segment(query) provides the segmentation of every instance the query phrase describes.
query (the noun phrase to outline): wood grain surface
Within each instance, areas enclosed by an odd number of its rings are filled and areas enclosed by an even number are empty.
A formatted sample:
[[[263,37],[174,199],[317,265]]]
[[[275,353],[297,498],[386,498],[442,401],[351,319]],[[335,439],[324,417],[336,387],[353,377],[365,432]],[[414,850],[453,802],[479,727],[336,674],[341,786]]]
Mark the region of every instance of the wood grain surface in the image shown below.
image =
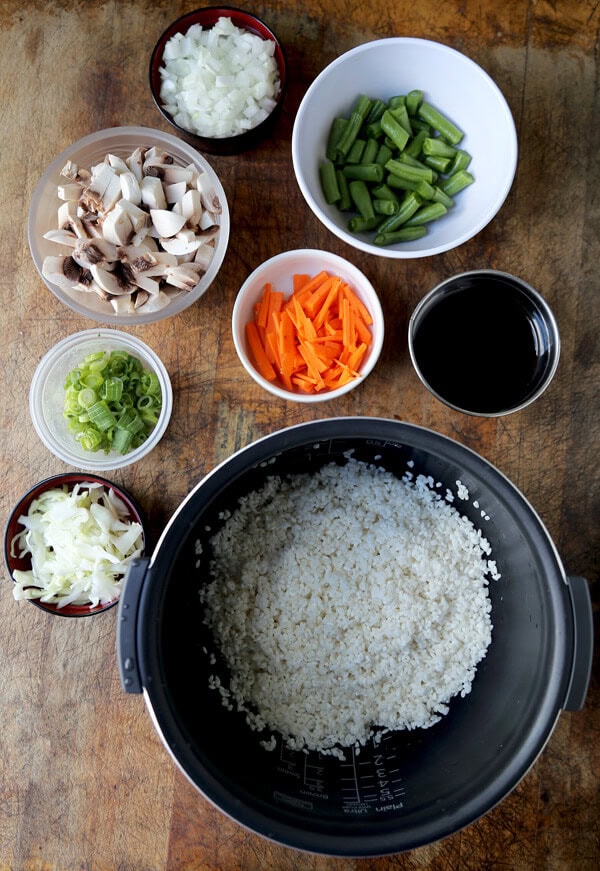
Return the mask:
[[[313,0],[246,4],[236,3],[260,15],[282,39],[289,64],[289,91],[276,134],[257,149],[237,157],[208,157],[225,186],[232,216],[231,242],[223,267],[206,297],[181,315],[130,331],[159,352],[171,375],[175,398],[171,426],[155,451],[135,466],[108,475],[134,493],[150,516],[152,544],[185,495],[214,465],[255,438],[289,424],[332,415],[372,414],[417,423],[451,436],[489,459],[523,491],[550,531],[568,572],[586,577],[598,604],[598,352],[600,272],[598,5],[590,0],[462,0],[374,0]],[[343,860],[298,853],[252,835],[211,807],[175,768],[155,732],[141,697],[125,695],[120,688],[115,651],[116,608],[94,619],[74,621],[47,616],[27,603],[14,602],[6,569],[0,585],[0,870],[5,871],[210,871],[214,869],[330,871],[412,869],[595,870],[600,854],[600,690],[596,668],[583,712],[562,714],[543,754],[515,791],[486,817],[444,841],[406,854],[377,859]],[[433,38],[467,53],[495,79],[509,101],[519,135],[519,165],[514,185],[498,217],[472,240],[453,251],[422,260],[395,261],[372,257],[347,247],[321,226],[304,202],[293,174],[290,143],[295,112],[310,82],[334,57],[366,40],[395,35]],[[4,524],[15,499],[39,479],[67,469],[39,442],[28,413],[28,389],[39,358],[63,336],[95,325],[66,308],[48,291],[35,270],[27,244],[27,215],[31,194],[46,165],[71,142],[102,127],[137,124],[166,129],[147,88],[147,64],[154,43],[169,21],[200,4],[159,0],[35,0],[23,3],[0,0],[0,117],[1,469],[0,515]],[[313,408],[272,399],[250,380],[237,359],[230,334],[230,313],[238,286],[260,262],[283,249],[321,246],[349,258],[369,276],[381,296],[388,331],[379,365],[362,386],[338,401]],[[555,312],[563,339],[558,375],[542,398],[519,414],[490,421],[451,412],[428,394],[412,370],[406,344],[407,317],[423,294],[446,276],[473,267],[499,268],[523,277],[541,291]]]

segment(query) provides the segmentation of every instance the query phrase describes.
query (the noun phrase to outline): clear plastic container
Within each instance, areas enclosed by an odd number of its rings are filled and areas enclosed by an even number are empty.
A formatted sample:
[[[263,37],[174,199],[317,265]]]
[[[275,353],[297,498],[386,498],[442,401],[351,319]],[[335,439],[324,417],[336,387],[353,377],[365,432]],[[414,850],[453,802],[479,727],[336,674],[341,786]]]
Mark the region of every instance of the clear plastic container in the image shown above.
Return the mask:
[[[132,126],[103,129],[78,140],[56,157],[44,172],[33,193],[28,218],[28,240],[34,263],[45,284],[60,301],[81,315],[104,324],[128,326],[156,322],[181,312],[199,299],[213,282],[222,264],[228,246],[230,221],[226,195],[217,175],[208,162],[192,146],[170,134],[149,128]],[[219,231],[214,253],[206,271],[196,286],[189,292],[183,290],[165,307],[157,311],[144,313],[143,307],[132,314],[116,314],[110,303],[94,293],[62,289],[41,275],[45,256],[65,254],[65,246],[44,238],[44,233],[57,227],[57,211],[61,203],[58,197],[57,186],[65,181],[60,172],[69,159],[85,170],[103,161],[108,153],[125,159],[139,146],[161,148],[173,157],[175,164],[183,166],[193,165],[207,174],[221,205],[221,213],[218,217]]]
[[[35,429],[41,440],[52,453],[64,462],[78,469],[93,471],[113,470],[127,466],[146,456],[157,444],[165,433],[172,413],[173,399],[172,388],[168,372],[159,357],[142,341],[121,331],[100,328],[82,331],[67,337],[54,346],[41,360],[33,376],[29,396],[30,412]],[[69,372],[83,361],[86,354],[102,351],[125,350],[140,360],[144,368],[154,371],[158,377],[162,393],[162,410],[158,422],[145,442],[137,448],[125,454],[84,451],[68,428],[68,423],[64,416],[65,379]]]

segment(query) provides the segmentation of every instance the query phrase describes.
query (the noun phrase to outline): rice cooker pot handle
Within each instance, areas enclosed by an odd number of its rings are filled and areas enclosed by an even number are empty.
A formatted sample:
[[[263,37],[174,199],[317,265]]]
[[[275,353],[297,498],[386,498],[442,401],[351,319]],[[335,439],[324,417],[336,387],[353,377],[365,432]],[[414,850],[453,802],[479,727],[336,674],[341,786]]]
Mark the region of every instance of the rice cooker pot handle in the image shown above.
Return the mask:
[[[138,667],[137,646],[137,628],[139,607],[142,589],[149,565],[149,558],[141,557],[132,562],[125,577],[119,603],[119,617],[117,629],[117,655],[121,685],[124,691],[128,693],[141,693],[143,689],[142,678]]]
[[[588,584],[585,578],[570,575],[567,580],[572,606],[574,626],[574,645],[573,659],[570,682],[563,709],[569,711],[578,711],[583,708],[590,680],[592,667],[594,634],[591,598]]]

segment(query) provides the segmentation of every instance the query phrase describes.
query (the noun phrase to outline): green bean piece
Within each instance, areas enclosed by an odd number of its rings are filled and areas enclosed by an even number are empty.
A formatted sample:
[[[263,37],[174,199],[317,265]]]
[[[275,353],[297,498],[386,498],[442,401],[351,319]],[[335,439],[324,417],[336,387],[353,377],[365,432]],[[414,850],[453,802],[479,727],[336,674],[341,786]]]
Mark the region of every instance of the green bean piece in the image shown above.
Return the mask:
[[[400,207],[399,202],[391,200],[374,198],[373,203],[375,214],[390,216],[397,214]]]
[[[452,197],[454,196],[466,187],[474,182],[474,178],[472,174],[465,170],[461,170],[446,178],[440,181],[438,185],[445,194]]]
[[[336,176],[335,164],[329,160],[324,160],[319,167],[319,173],[321,186],[325,199],[328,204],[333,204],[339,201],[341,196]]]
[[[427,138],[429,131],[427,130],[417,130],[413,137],[406,147],[403,153],[418,159],[421,154],[423,141]]]
[[[411,119],[411,124],[414,130],[417,131],[425,130],[428,136],[431,136],[432,132],[433,132],[431,126],[425,121],[417,116],[413,116]]]
[[[407,226],[415,226],[424,224],[438,219],[447,213],[447,208],[441,202],[433,202],[423,206],[417,211],[405,222]]]
[[[346,163],[353,164],[357,164],[361,162],[366,142],[364,139],[357,138],[352,145],[346,159]]]
[[[372,189],[372,194],[375,198],[380,199],[387,199],[395,202],[399,202],[399,198],[394,191],[390,188],[384,183],[378,185]]]
[[[423,200],[431,200],[434,198],[435,190],[434,186],[426,181],[422,179],[417,185],[415,191],[421,196]]]
[[[451,164],[450,158],[439,157],[435,156],[427,156],[423,158],[423,163],[431,168],[436,172],[444,174],[448,171]]]
[[[423,143],[423,151],[424,155],[441,157],[454,158],[457,152],[457,149],[439,137],[427,137]]]
[[[418,182],[405,179],[391,173],[389,173],[385,182],[392,190],[401,190],[407,192],[417,192],[420,184],[424,182]],[[430,184],[430,186],[433,191],[433,187]],[[429,184],[426,181],[425,184]]]
[[[380,140],[384,134],[381,126],[381,122],[382,121],[378,120],[368,124],[364,127],[364,131],[368,139]]]
[[[342,211],[349,211],[353,209],[353,204],[350,193],[348,180],[340,168],[336,168],[336,178],[340,194],[340,199],[337,203],[337,207]]]
[[[371,107],[365,119],[365,123],[368,125],[380,120],[386,108],[386,104],[379,98],[374,98]]]
[[[406,107],[404,103],[397,107],[389,110],[391,114],[406,131],[409,135],[409,137],[413,135],[413,131]]]
[[[366,95],[362,95],[358,98],[347,125],[336,147],[336,152],[339,158],[346,158],[354,142],[358,136],[365,118],[371,107],[372,101]]]
[[[387,103],[387,109],[395,109],[406,104],[406,95],[397,95],[390,98]]]
[[[387,161],[393,157],[393,150],[384,143],[380,143],[378,151],[376,158],[374,162],[384,166]]]
[[[420,167],[407,164],[395,159],[391,159],[385,165],[385,169],[394,175],[412,181],[418,182],[424,180],[431,184],[433,180],[433,170],[428,167]]]
[[[379,148],[379,144],[374,138],[368,138],[364,147],[361,159],[361,163],[368,164],[376,163],[376,159]]]
[[[384,168],[380,164],[372,163],[368,164],[345,165],[342,170],[343,174],[349,179],[359,179],[366,182],[382,183],[384,176]]]
[[[403,227],[396,231],[382,233],[378,231],[373,239],[375,245],[384,246],[398,243],[415,241],[427,234],[427,228],[421,225],[419,226]]]
[[[406,97],[406,106],[409,116],[413,116],[416,115],[423,98],[423,94],[422,90],[414,89],[409,92]]]
[[[454,204],[454,200],[443,191],[437,184],[434,188],[434,192],[431,198],[432,201],[442,203],[447,209],[452,207]]]
[[[349,182],[349,188],[351,197],[360,215],[365,219],[374,218],[375,214],[369,189],[364,181],[360,179],[354,179]]]
[[[326,148],[326,156],[329,160],[334,161],[337,155],[337,145],[348,123],[348,119],[336,117],[333,121],[331,125]]]
[[[462,170],[466,170],[471,162],[471,155],[464,150],[460,149],[457,152],[453,161],[449,168],[448,173],[451,175]]]
[[[353,216],[348,223],[348,229],[353,233],[366,232],[376,230],[382,220],[379,215],[375,215],[371,218],[364,218],[361,216]]]
[[[378,229],[381,233],[394,231],[412,217],[422,205],[423,201],[416,192],[409,192],[399,205],[399,210],[393,215],[384,220]]]
[[[404,149],[409,139],[409,134],[394,117],[388,109],[383,114],[381,121],[382,128],[387,137],[391,140],[394,146],[400,151]]]
[[[452,145],[457,145],[462,139],[464,135],[462,131],[456,126],[444,115],[438,110],[426,101],[422,101],[418,110],[418,115],[428,123]]]
[[[431,170],[431,183],[435,182],[437,179],[437,172],[419,159],[411,156],[404,151],[397,158],[400,163],[423,170]]]

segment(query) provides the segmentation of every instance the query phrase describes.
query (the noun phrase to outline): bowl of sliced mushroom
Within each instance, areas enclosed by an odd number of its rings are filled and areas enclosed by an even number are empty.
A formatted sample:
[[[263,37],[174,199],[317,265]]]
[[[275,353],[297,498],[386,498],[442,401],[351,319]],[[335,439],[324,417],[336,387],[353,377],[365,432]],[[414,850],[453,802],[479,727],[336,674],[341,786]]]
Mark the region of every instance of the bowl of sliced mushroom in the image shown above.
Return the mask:
[[[212,284],[223,262],[228,245],[230,224],[227,199],[219,178],[207,161],[192,146],[162,131],[141,127],[119,127],[100,130],[73,143],[47,167],[33,193],[28,222],[29,247],[35,264],[46,285],[58,299],[81,315],[106,324],[134,325],[153,322],[175,315],[196,302]]]

